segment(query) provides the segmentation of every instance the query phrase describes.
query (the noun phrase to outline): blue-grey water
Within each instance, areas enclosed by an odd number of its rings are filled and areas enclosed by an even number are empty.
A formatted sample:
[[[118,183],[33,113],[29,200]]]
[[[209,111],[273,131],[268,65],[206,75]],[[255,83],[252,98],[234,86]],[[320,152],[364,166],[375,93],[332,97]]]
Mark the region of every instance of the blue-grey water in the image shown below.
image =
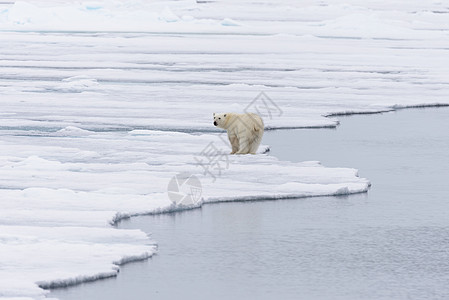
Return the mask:
[[[336,129],[287,130],[266,132],[263,143],[271,145],[271,154],[283,160],[299,161],[318,160],[328,167],[350,167],[359,169],[360,176],[370,179],[373,185],[368,193],[344,197],[323,197],[273,201],[226,203],[206,205],[200,209],[176,213],[133,218],[117,225],[121,228],[138,228],[152,235],[159,245],[159,253],[147,261],[123,265],[118,277],[54,291],[49,295],[63,299],[316,299],[368,300],[373,299],[449,299],[449,108],[406,110],[383,114],[340,117],[341,125]]]

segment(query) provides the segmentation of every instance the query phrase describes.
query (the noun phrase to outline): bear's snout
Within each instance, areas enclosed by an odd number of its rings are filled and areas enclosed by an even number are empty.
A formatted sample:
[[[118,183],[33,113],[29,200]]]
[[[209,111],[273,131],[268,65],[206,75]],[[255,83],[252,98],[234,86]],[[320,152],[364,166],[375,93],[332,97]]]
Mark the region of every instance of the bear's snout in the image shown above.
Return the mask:
[[[215,121],[214,120],[214,125],[217,126],[217,122]]]

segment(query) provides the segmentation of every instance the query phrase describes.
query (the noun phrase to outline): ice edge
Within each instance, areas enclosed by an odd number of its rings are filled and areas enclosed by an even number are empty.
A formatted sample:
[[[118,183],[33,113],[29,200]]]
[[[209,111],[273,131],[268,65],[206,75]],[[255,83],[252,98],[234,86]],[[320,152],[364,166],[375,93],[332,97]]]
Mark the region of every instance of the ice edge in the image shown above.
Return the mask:
[[[112,263],[117,267],[113,267],[111,271],[107,272],[102,272],[92,275],[82,275],[72,278],[61,279],[46,281],[39,281],[35,283],[42,289],[49,289],[64,288],[77,285],[88,282],[92,282],[97,280],[110,278],[112,277],[116,277],[120,271],[119,265],[120,266],[128,263],[145,260],[153,256],[156,252],[158,246],[152,245],[152,252],[144,252],[139,255],[129,256],[125,256],[118,260]]]
[[[346,186],[338,189],[332,193],[312,194],[302,193],[294,194],[296,193],[271,195],[253,195],[237,197],[212,197],[205,199],[203,198],[198,204],[185,206],[177,206],[174,204],[164,209],[159,209],[151,211],[132,213],[126,213],[118,212],[110,221],[111,226],[116,226],[120,221],[134,217],[141,216],[158,215],[168,213],[172,213],[185,211],[200,208],[205,204],[209,204],[229,202],[263,201],[294,199],[307,198],[340,196],[360,194],[368,192],[371,186],[371,183],[367,179],[364,186],[358,189],[351,189]],[[357,173],[355,175],[359,177]]]
[[[205,201],[203,199],[199,204],[190,206],[177,206],[173,205],[165,209],[160,209],[153,211],[134,213],[124,213],[118,212],[110,222],[111,226],[116,226],[120,221],[134,217],[139,216],[156,215],[160,214],[177,212],[200,208],[205,204],[209,204],[231,202],[260,201],[281,200],[320,197],[342,196],[359,194],[368,192],[371,186],[371,182],[367,181],[364,187],[360,189],[351,191],[348,187],[342,187],[333,193],[316,195],[300,194],[295,194],[275,195],[271,196],[265,195],[256,195],[233,198],[222,197],[220,198],[211,198]],[[66,279],[35,282],[39,287],[45,289],[49,289],[62,288],[117,276],[120,270],[119,266],[132,262],[146,260],[155,254],[146,252],[140,255],[132,256],[124,256],[119,260],[112,263],[118,266],[109,272],[101,272],[97,274],[88,276],[81,276]],[[401,105],[397,104],[390,106],[390,108],[373,111],[352,111],[331,113],[324,115],[325,117],[344,116],[363,114],[377,114],[404,109],[442,107],[449,107],[449,103],[434,103],[431,104]],[[321,126],[281,127],[267,127],[266,130],[298,129],[315,128],[336,128],[339,122],[334,125]]]
[[[426,108],[430,108],[449,107],[449,103],[432,103],[428,104],[421,104],[407,105],[403,105],[395,104],[387,107],[387,108],[370,111],[363,110],[357,111],[346,111],[331,113],[323,115],[325,117],[346,116],[355,115],[359,115],[380,114],[395,111],[405,109]]]

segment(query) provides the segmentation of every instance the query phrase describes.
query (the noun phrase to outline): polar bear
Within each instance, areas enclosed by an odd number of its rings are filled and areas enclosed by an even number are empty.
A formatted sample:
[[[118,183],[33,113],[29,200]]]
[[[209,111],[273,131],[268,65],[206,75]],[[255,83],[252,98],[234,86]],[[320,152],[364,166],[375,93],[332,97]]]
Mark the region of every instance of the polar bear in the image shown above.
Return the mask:
[[[252,113],[239,114],[235,113],[213,113],[214,121],[214,125],[220,128],[227,130],[228,138],[231,144],[232,148],[231,154],[255,154],[261,142],[264,131],[264,124],[262,119],[259,115]]]

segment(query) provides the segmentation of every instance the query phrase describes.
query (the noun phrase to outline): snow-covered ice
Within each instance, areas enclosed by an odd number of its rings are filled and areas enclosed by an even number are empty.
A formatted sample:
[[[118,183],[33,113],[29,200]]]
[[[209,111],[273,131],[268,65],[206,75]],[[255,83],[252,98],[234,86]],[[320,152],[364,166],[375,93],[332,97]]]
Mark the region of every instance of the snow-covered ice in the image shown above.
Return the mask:
[[[171,203],[167,196],[167,184],[174,175],[183,172],[194,173],[202,182],[202,203],[222,201],[249,200],[347,194],[367,191],[370,182],[357,176],[357,170],[345,168],[327,168],[318,162],[290,163],[262,153],[268,146],[262,146],[258,155],[234,156],[221,155],[222,160],[204,169],[210,158],[203,155],[208,149],[227,154],[229,147],[212,123],[212,112],[252,110],[262,112],[267,128],[336,127],[339,120],[327,116],[350,113],[370,113],[412,106],[449,105],[449,65],[444,64],[449,48],[448,2],[372,1],[299,1],[104,1],[86,2],[55,0],[0,4],[0,267],[0,298],[45,298],[45,288],[72,284],[116,275],[120,263],[149,257],[157,251],[154,243],[140,230],[116,230],[112,225],[120,219],[136,215],[184,209]],[[269,99],[255,99],[262,91]]]

